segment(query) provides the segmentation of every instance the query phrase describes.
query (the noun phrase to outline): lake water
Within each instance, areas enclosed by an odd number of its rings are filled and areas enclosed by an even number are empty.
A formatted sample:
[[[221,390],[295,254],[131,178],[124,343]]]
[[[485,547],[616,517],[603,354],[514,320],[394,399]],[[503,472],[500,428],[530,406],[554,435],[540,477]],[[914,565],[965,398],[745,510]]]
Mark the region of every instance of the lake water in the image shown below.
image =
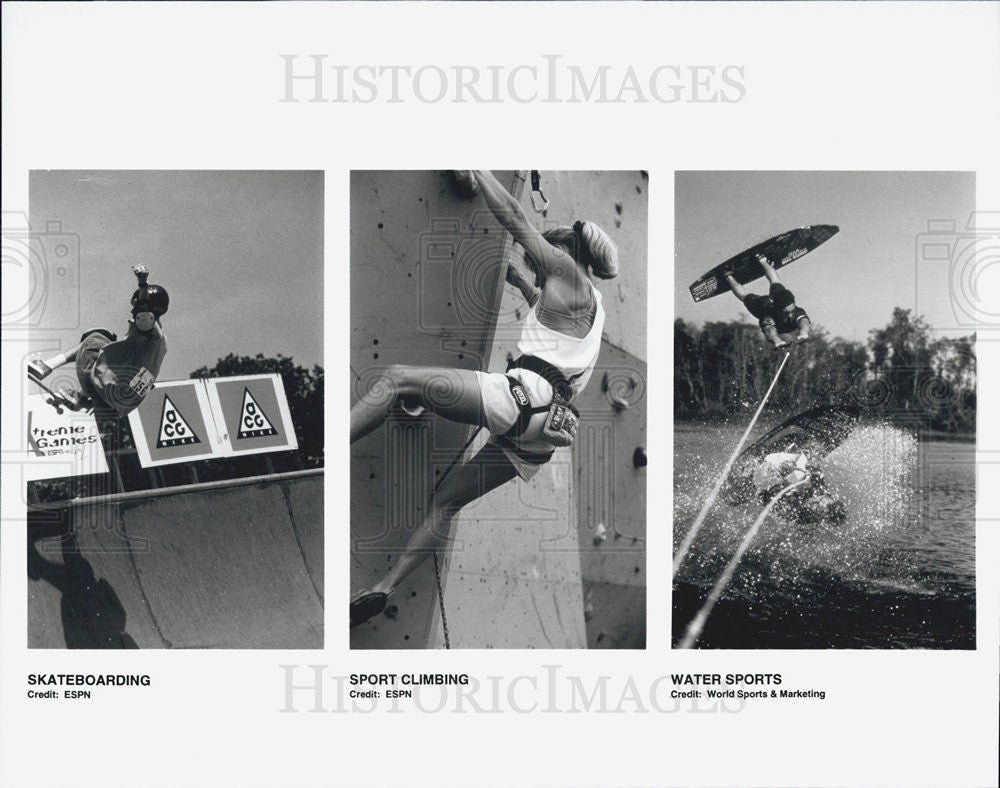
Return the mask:
[[[847,504],[848,520],[838,525],[792,523],[772,513],[765,521],[707,622],[698,644],[699,648],[906,648],[975,649],[975,446],[970,443],[936,441],[919,443],[913,435],[889,426],[860,426],[822,463],[829,487]],[[674,581],[673,632],[676,644],[759,513],[760,505],[730,506],[719,500],[710,512]],[[682,424],[675,427],[674,460],[674,550],[686,534],[744,428]]]

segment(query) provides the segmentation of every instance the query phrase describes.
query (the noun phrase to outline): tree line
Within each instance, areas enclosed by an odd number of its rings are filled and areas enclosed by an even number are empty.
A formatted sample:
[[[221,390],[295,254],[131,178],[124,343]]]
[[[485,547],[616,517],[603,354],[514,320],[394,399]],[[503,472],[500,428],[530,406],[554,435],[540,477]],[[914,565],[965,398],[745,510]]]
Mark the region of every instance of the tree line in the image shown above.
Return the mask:
[[[856,404],[875,414],[917,422],[932,429],[952,433],[974,433],[976,421],[976,363],[974,335],[956,338],[934,338],[927,323],[909,310],[896,308],[888,325],[871,331],[865,343],[830,336],[821,326],[813,326],[810,340],[795,347],[767,404],[770,411],[791,414],[822,404]],[[753,411],[759,405],[785,354],[765,342],[757,325],[746,321],[710,322],[699,328],[680,319],[675,321],[674,346],[674,410],[676,420],[724,419]]]

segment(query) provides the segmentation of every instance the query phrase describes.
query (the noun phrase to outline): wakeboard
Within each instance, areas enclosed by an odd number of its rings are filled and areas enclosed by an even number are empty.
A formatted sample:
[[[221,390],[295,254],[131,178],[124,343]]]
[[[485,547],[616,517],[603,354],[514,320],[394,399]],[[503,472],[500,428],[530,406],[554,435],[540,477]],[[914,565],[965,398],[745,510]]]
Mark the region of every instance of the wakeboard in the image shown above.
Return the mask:
[[[723,275],[727,271],[731,271],[735,280],[740,284],[747,284],[765,275],[758,258],[764,256],[774,269],[779,269],[798,259],[818,247],[838,232],[840,227],[833,225],[812,225],[791,230],[762,242],[732,257],[708,271],[689,287],[691,294],[696,303],[731,290]]]

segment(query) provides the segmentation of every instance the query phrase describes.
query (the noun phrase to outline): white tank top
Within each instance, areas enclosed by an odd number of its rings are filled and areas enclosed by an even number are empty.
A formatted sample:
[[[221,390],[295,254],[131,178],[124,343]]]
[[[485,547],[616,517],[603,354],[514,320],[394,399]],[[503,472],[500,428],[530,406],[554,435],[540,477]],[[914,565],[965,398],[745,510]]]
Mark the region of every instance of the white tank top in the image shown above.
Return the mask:
[[[543,325],[538,319],[537,310],[540,301],[536,301],[525,318],[520,339],[517,346],[519,354],[535,356],[547,362],[559,370],[570,383],[574,395],[583,390],[589,380],[599,354],[605,313],[603,309],[601,293],[588,280],[596,301],[596,307],[593,324],[585,337],[577,338],[554,330]]]

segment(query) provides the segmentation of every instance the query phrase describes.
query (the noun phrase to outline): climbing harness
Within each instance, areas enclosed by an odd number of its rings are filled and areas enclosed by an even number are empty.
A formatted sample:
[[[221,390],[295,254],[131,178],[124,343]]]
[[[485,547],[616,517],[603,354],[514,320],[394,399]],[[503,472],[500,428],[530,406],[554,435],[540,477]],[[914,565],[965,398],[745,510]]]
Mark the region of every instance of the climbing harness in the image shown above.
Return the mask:
[[[522,435],[528,428],[533,417],[541,413],[547,413],[542,429],[542,434],[549,443],[556,447],[571,446],[575,439],[580,418],[579,410],[569,402],[572,392],[571,383],[556,367],[538,357],[527,355],[512,360],[508,363],[507,371],[520,368],[534,372],[547,381],[552,386],[553,394],[551,402],[545,405],[532,407],[530,399],[523,385],[516,378],[507,375],[512,396],[519,409],[519,416],[514,425],[502,437],[509,439]]]
[[[575,439],[579,422],[579,411],[571,404],[557,393],[553,393],[551,402],[547,405],[532,407],[529,397],[522,384],[515,378],[507,376],[512,396],[519,409],[518,421],[501,437],[508,439],[519,437],[527,430],[533,417],[542,413],[547,413],[542,429],[542,434],[549,443],[557,447],[571,446]]]

